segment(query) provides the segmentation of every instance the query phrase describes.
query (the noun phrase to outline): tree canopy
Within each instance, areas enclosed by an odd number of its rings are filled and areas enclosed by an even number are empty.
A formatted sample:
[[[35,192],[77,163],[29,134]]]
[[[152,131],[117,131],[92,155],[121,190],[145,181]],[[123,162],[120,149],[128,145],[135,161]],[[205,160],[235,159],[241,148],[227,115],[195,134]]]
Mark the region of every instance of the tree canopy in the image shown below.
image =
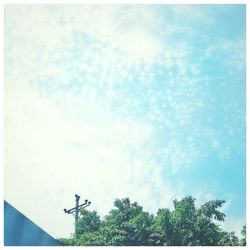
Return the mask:
[[[114,208],[101,220],[96,211],[91,212],[85,209],[80,210],[82,216],[79,220],[77,227],[77,239],[58,239],[63,245],[94,246],[229,246],[246,245],[246,226],[243,226],[241,240],[236,236],[235,232],[227,232],[220,227],[217,223],[225,220],[226,215],[219,210],[226,201],[220,200],[213,200],[205,203],[198,208],[195,205],[195,198],[188,196],[179,201],[173,200],[174,208],[172,211],[167,208],[163,208],[158,210],[156,215],[149,214],[148,212],[143,211],[143,207],[136,202],[131,203],[130,198],[116,199],[114,203]]]

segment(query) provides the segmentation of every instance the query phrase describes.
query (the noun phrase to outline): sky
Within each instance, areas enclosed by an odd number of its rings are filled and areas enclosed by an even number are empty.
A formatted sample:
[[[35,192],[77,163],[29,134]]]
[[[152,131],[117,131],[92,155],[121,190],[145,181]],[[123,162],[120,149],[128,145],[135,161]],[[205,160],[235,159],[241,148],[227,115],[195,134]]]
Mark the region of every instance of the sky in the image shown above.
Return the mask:
[[[5,5],[5,24],[4,147],[4,198],[11,204],[54,237],[69,237],[73,231],[73,217],[64,213],[62,209],[74,207],[74,194],[80,195],[82,201],[89,199],[92,203],[88,210],[95,210],[103,217],[110,211],[116,198],[130,197],[131,201],[137,201],[145,210],[155,214],[160,207],[173,208],[173,199],[192,195],[196,200],[197,207],[210,199],[225,199],[226,203],[222,209],[227,216],[222,226],[227,230],[239,233],[246,220],[246,29],[245,5]]]

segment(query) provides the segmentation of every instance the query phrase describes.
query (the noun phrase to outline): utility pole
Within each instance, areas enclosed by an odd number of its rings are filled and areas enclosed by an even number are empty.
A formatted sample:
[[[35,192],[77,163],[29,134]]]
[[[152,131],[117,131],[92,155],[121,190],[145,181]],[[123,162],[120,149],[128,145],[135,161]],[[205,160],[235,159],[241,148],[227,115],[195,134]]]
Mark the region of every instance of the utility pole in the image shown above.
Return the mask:
[[[68,210],[66,209],[64,209],[64,212],[68,214],[73,214],[73,215],[75,219],[75,229],[74,238],[76,241],[77,237],[77,228],[78,220],[80,216],[79,215],[79,209],[84,208],[90,205],[92,203],[86,199],[84,203],[80,205],[79,204],[80,196],[76,194],[75,195],[75,205],[76,203],[75,207],[72,208]]]

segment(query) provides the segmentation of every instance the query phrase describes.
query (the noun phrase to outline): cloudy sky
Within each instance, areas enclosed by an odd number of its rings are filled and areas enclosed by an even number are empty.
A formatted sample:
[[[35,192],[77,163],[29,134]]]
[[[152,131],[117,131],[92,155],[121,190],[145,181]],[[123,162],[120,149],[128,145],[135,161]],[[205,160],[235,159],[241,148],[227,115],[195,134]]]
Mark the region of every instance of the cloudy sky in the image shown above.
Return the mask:
[[[193,195],[197,200],[197,205],[211,199],[225,199],[227,202],[223,209],[228,217],[223,225],[226,229],[239,232],[245,221],[246,190],[245,115],[246,66],[245,59],[246,46],[245,41],[245,5],[74,5],[10,5],[5,7],[5,192],[5,199],[54,237],[68,237],[73,231],[73,216],[64,214],[63,209],[74,207],[74,193],[93,201],[90,210],[96,210],[102,217],[111,209],[115,198],[130,197],[132,201],[137,201],[148,211],[155,213],[159,207],[172,207],[173,198],[179,199],[187,195]]]

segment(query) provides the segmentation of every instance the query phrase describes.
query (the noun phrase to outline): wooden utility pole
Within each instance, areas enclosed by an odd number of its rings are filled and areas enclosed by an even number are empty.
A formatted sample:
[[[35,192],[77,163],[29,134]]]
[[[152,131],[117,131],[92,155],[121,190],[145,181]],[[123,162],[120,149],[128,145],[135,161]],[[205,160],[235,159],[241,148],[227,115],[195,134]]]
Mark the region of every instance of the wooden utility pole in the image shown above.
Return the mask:
[[[64,212],[69,214],[73,214],[73,215],[75,219],[75,227],[74,238],[76,241],[77,237],[77,230],[78,220],[80,216],[79,215],[79,210],[80,208],[84,208],[90,205],[91,203],[90,201],[86,200],[85,201],[83,204],[79,205],[80,196],[76,194],[75,195],[75,205],[76,203],[75,207],[72,208],[68,210],[66,209],[64,209]]]

